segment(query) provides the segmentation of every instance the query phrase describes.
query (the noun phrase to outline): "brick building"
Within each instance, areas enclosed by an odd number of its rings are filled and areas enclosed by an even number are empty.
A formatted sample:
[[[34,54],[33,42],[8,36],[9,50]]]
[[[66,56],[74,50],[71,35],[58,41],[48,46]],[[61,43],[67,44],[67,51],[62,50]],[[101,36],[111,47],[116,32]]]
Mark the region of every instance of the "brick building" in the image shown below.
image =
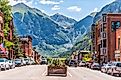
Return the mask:
[[[9,23],[9,30],[10,28],[8,35],[6,39],[11,42],[13,42],[13,35],[14,31],[13,18]],[[13,44],[9,50],[8,48],[8,59],[14,59],[14,52],[15,52],[13,48],[14,47]]]
[[[20,36],[20,38],[21,46],[20,44],[23,54],[24,52],[25,57],[33,58],[32,57],[32,38],[29,36]]]
[[[120,40],[121,34],[121,14],[115,14],[110,13],[106,14],[102,14],[101,20],[100,18],[96,23],[92,25],[92,39],[93,43],[92,41],[93,45],[92,43],[92,49],[95,55],[97,61],[100,63],[111,61],[115,61],[116,60],[121,61],[121,47],[120,43],[121,39]]]
[[[3,45],[4,45],[4,34],[3,30],[4,26],[4,16],[2,12],[0,12],[0,57],[7,57],[6,50]]]
[[[40,62],[41,56],[37,51],[33,50],[32,56],[33,54],[33,59],[38,65]]]

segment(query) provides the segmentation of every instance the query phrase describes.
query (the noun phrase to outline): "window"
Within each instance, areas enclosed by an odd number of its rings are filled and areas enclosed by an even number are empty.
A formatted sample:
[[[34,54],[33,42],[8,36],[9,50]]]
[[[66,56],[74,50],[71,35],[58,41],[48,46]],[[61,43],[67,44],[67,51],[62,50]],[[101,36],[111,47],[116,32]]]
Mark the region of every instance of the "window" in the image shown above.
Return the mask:
[[[112,31],[114,31],[120,27],[120,21],[112,21],[111,25],[112,27]]]
[[[103,47],[106,47],[106,40],[107,39],[103,40]]]
[[[102,39],[101,42],[100,48],[102,48]]]
[[[120,49],[120,38],[118,38],[118,49]]]
[[[103,38],[106,38],[106,33],[103,33]]]
[[[106,22],[106,16],[103,16],[103,22]]]

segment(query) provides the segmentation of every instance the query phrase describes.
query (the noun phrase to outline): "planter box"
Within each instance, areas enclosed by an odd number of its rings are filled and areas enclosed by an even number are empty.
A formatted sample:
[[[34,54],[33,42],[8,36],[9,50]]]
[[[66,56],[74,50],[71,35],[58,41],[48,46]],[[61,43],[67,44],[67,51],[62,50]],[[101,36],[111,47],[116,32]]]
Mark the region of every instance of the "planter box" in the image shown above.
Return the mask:
[[[60,75],[67,76],[67,67],[63,66],[63,67],[52,66],[48,66],[48,70],[47,75],[51,75],[55,74],[56,75]]]

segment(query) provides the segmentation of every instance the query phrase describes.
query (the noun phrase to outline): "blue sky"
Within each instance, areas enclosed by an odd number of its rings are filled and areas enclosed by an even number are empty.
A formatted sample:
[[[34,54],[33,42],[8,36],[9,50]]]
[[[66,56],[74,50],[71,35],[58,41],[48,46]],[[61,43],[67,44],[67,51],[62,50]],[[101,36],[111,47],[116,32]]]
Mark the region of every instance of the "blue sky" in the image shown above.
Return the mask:
[[[21,3],[22,2],[31,7],[39,9],[43,12],[49,15],[49,16],[55,14],[55,13],[59,13],[74,19],[78,21],[85,17],[91,13],[96,11],[100,11],[102,7],[103,7],[108,4],[114,1],[115,0],[8,0],[10,1],[10,5],[14,5],[18,3]]]

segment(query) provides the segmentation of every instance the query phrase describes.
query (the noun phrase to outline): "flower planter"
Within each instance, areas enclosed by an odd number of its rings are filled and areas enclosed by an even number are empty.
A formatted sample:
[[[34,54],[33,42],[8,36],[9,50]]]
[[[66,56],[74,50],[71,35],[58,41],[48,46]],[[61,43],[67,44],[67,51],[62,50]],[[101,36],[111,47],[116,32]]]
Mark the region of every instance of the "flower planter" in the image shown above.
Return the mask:
[[[54,75],[52,74],[56,75],[60,75],[67,76],[67,67],[65,66],[48,66],[48,70],[47,75]]]

